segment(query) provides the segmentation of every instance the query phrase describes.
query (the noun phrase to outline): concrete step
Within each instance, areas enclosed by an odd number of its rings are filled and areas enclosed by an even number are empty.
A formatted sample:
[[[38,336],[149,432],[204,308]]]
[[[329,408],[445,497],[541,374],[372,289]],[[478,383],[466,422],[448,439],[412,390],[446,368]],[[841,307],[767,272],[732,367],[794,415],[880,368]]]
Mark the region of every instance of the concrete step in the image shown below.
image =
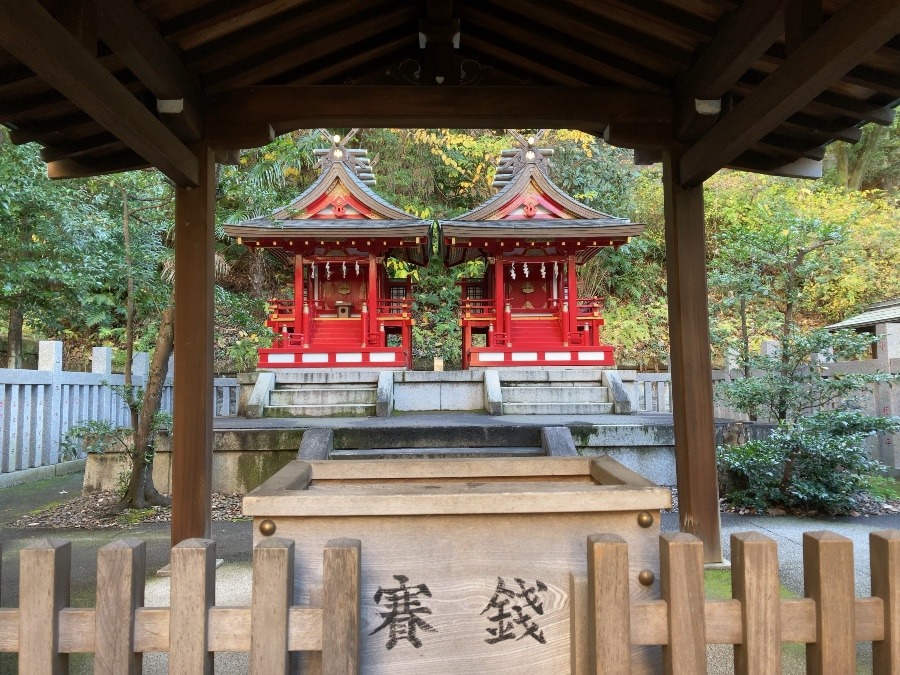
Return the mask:
[[[499,373],[502,386],[512,385],[518,383],[526,383],[545,382],[558,386],[564,383],[586,382],[598,384],[602,381],[602,370],[595,368],[547,369],[501,369]]]
[[[407,448],[429,448],[514,447],[541,447],[541,427],[489,425],[491,426],[473,425],[469,426],[447,426],[409,427],[404,429],[402,434],[398,434],[394,428],[344,428],[335,430],[333,442],[335,449],[388,448],[398,449]]]
[[[374,448],[333,450],[330,454],[330,459],[390,459],[471,458],[533,457],[545,455],[544,450],[540,447],[492,447],[449,448],[445,447],[423,448]]]
[[[613,403],[590,403],[509,403],[503,402],[503,414],[508,415],[590,415],[613,414]]]
[[[329,404],[333,405],[350,404],[376,404],[376,387],[353,387],[343,386],[341,387],[329,387],[279,388],[270,393],[269,406],[292,406],[314,404]]]
[[[295,405],[266,406],[263,411],[263,416],[269,418],[316,417],[359,417],[376,416],[376,403],[366,404],[317,404]]]
[[[585,386],[549,386],[523,386],[501,387],[503,403],[567,404],[576,403],[609,403],[609,393],[607,387]]]
[[[343,371],[326,370],[314,371],[285,371],[276,373],[276,387],[292,385],[318,385],[327,384],[332,387],[339,384],[354,385],[361,383],[366,383],[377,385],[379,373],[375,371],[355,371],[351,370]]]

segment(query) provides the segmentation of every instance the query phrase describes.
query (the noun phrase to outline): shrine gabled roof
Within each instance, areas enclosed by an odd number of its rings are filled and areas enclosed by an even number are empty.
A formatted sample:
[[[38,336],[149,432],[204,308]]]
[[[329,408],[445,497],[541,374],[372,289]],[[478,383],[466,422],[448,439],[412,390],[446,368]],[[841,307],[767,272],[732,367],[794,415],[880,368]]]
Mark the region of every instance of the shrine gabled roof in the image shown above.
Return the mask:
[[[374,176],[362,150],[349,150],[338,143],[327,151],[316,151],[321,157],[321,174],[309,187],[287,205],[277,209],[268,217],[259,217],[236,224],[225,224],[224,229],[227,234],[273,250],[284,260],[291,251],[310,251],[318,239],[330,241],[372,239],[384,241],[379,249],[377,242],[366,246],[366,250],[377,250],[380,255],[388,255],[417,264],[427,264],[431,249],[432,221],[411,218],[409,214],[386,201],[369,188],[357,172],[364,172],[370,182],[374,182]]]
[[[412,237],[429,237],[433,221],[414,219],[401,220],[361,219],[290,219],[280,220],[260,217],[237,224],[228,224],[223,227],[229,236],[253,239],[262,238],[266,239],[292,237],[303,235],[314,238],[321,237],[330,239],[345,238],[386,237],[408,239]]]
[[[563,213],[554,216],[558,218],[605,221],[629,222],[628,220],[600,212],[574,199],[552,181],[545,172],[541,155],[532,151],[535,156],[530,160],[523,160],[516,172],[497,193],[477,207],[454,218],[455,221],[488,221],[507,218],[509,214],[503,212],[503,208],[518,196],[523,194],[531,189],[552,200],[562,209]],[[523,149],[522,154],[530,151]]]
[[[532,242],[544,247],[563,241],[572,242],[568,250],[574,253],[579,250],[579,262],[585,262],[603,246],[618,245],[643,232],[645,226],[598,211],[574,199],[552,181],[546,172],[551,151],[533,148],[534,139],[522,139],[523,147],[517,151],[504,151],[505,160],[498,169],[498,178],[493,185],[503,185],[496,194],[477,207],[451,220],[440,222],[442,255],[447,265],[454,265],[486,255],[497,239]]]
[[[480,238],[515,238],[523,240],[539,240],[543,241],[582,238],[623,239],[639,235],[646,227],[642,224],[632,223],[628,220],[611,217],[607,220],[597,219],[555,219],[503,220],[480,221],[446,220],[439,221],[444,237]]]
[[[320,176],[305,190],[287,205],[276,210],[273,214],[273,218],[281,220],[291,219],[308,212],[318,200],[331,193],[340,186],[355,197],[365,206],[371,210],[371,215],[366,215],[369,219],[392,220],[409,220],[410,214],[390,203],[378,195],[365,184],[348,165],[346,161],[331,161],[326,163]]]

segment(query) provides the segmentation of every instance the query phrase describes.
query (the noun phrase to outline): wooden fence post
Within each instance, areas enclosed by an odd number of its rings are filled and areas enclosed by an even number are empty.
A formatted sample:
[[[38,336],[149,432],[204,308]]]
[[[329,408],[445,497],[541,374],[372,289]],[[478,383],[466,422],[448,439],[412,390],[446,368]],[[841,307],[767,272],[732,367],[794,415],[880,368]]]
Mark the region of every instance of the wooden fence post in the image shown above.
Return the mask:
[[[294,578],[294,542],[276,538],[271,538],[262,541],[255,546],[253,552],[250,651],[250,666],[252,674],[263,675],[287,674],[290,668],[290,657],[288,646],[289,609],[292,605]]]
[[[131,675],[139,675],[142,670],[142,653],[135,653],[134,644],[135,610],[144,603],[145,563],[146,543],[138,540],[118,540],[99,548],[97,560],[97,587],[95,621],[95,653],[94,672],[98,675],[127,673]]]
[[[774,540],[755,532],[732,534],[731,541],[732,567],[732,596],[741,603],[742,644],[734,644],[735,675],[781,672],[781,609],[777,546]]]
[[[631,672],[630,602],[627,542],[615,534],[590,535],[587,540],[588,556],[588,589],[589,635],[591,662],[591,672],[596,674],[623,675]]]
[[[171,549],[170,635],[169,642],[169,673],[173,675],[197,675],[201,673],[213,675],[213,654],[207,650],[209,608],[215,604],[215,541],[203,539],[186,539]]]
[[[662,599],[666,601],[667,607],[669,641],[662,648],[664,672],[670,675],[699,675],[707,673],[706,639],[705,634],[705,591],[703,571],[703,543],[696,537],[686,533],[668,533],[660,536],[660,586]]]
[[[322,675],[351,675],[359,672],[360,620],[360,560],[361,542],[355,539],[333,539],[328,542],[324,550],[323,573],[323,620]]]
[[[900,673],[900,530],[890,530],[870,533],[870,549],[871,593],[872,597],[881,597],[883,604],[884,640],[873,642],[873,675],[887,675],[891,673]]]
[[[856,674],[855,615],[855,597],[852,541],[835,533],[824,531],[803,533],[804,594],[816,602],[816,642],[807,644],[807,673],[826,675]]]
[[[19,661],[18,666],[20,675],[60,675],[68,672],[68,654],[59,654],[59,612],[70,603],[71,546],[69,542],[52,539],[42,539],[30,543],[20,550],[19,649]]]

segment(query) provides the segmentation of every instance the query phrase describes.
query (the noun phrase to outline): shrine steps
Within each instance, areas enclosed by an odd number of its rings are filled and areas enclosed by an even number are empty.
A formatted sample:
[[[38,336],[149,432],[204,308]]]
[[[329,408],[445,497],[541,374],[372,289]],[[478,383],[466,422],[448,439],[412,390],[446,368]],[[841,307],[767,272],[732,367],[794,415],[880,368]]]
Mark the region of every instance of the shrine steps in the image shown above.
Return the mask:
[[[319,429],[306,431],[299,452],[299,458],[347,460],[386,459],[454,459],[477,458],[517,458],[576,454],[571,434],[566,427],[542,428],[538,427],[483,425],[455,425],[451,426],[357,429]]]
[[[311,327],[310,344],[317,346],[359,346],[362,341],[362,328],[361,319],[352,317],[347,319],[341,319],[321,318],[314,320]]]
[[[269,418],[300,417],[349,417],[374,416],[376,412],[378,373],[350,372],[345,373],[329,371],[325,372],[291,372],[279,373],[274,387],[269,393],[268,401],[263,410],[263,416]]]
[[[592,415],[613,413],[614,405],[610,399],[609,388],[603,385],[601,372],[597,371],[578,370],[540,371],[517,370],[499,373],[503,414],[536,415]]]
[[[560,325],[558,319],[519,319],[512,321],[509,337],[511,345],[517,348],[558,346],[563,344],[563,339]]]

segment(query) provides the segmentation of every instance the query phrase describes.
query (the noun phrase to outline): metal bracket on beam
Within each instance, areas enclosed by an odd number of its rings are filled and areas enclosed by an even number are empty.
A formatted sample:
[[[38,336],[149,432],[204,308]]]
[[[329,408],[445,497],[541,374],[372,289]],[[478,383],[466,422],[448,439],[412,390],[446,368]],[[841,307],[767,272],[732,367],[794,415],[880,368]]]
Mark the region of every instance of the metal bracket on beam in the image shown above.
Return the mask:
[[[701,115],[717,115],[721,113],[722,107],[722,100],[717,98],[718,99],[694,99],[694,107],[696,112]]]
[[[181,114],[184,110],[184,101],[183,97],[178,99],[161,99],[157,100],[157,111],[161,114]]]

